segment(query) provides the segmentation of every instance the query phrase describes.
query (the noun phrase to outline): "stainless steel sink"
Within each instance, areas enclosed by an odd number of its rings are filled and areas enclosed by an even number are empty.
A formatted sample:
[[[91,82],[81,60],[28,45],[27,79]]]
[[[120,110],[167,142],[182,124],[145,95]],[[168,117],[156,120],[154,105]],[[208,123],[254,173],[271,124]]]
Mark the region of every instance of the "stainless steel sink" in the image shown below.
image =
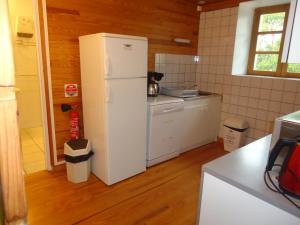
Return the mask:
[[[171,96],[185,98],[196,98],[213,95],[213,93],[199,90],[193,89],[187,89],[175,87],[162,87],[161,89],[161,93],[166,95]]]
[[[196,90],[190,89],[186,89],[175,87],[162,87],[161,89],[161,93],[169,96],[180,97],[184,98],[189,97],[193,97],[198,96],[198,91]]]

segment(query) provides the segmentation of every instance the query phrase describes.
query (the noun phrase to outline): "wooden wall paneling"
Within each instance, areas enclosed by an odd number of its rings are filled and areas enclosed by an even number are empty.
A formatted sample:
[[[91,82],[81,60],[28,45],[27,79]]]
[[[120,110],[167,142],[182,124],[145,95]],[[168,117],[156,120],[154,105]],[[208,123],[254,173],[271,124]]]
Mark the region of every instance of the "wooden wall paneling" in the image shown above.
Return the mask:
[[[81,96],[73,98],[65,98],[63,91],[64,84],[69,83],[76,83],[80,84],[80,67],[78,37],[82,35],[101,32],[117,33],[130,35],[145,36],[149,38],[148,61],[148,66],[149,70],[154,70],[154,59],[155,53],[162,53],[185,54],[193,55],[197,53],[198,28],[199,22],[199,14],[196,9],[197,5],[197,0],[177,0],[165,1],[157,0],[147,1],[133,0],[129,1],[115,0],[93,0],[87,1],[65,0],[46,0],[47,12],[50,54],[53,99],[54,105],[55,126],[58,157],[61,158],[63,142],[69,138],[69,119],[68,115],[62,115],[59,109],[61,103],[70,103],[81,102]],[[173,42],[174,37],[186,38],[191,40],[191,44],[187,45],[181,45]]]

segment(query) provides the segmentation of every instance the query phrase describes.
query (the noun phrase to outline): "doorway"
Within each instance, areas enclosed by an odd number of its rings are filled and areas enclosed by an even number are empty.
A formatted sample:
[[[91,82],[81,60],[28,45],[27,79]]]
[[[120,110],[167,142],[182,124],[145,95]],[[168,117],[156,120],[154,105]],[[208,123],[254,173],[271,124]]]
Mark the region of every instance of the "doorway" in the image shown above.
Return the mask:
[[[43,107],[44,102],[42,97],[43,91],[38,61],[37,46],[37,36],[35,31],[34,16],[34,8],[32,0],[8,0],[10,19],[14,53],[15,75],[15,80],[17,92],[17,97],[19,117],[19,125],[21,137],[21,142],[24,167],[24,171],[26,175],[47,169],[48,169],[47,156],[47,145],[45,144],[47,141],[47,129],[45,121],[45,117]]]

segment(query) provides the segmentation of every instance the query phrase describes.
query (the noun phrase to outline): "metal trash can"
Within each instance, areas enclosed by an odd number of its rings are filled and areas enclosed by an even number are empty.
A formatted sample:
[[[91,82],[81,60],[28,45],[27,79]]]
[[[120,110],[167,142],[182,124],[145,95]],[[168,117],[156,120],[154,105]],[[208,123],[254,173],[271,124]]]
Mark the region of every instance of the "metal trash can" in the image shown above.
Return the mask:
[[[78,183],[87,181],[90,175],[91,169],[91,157],[93,153],[91,149],[90,141],[86,139],[79,139],[75,140],[71,140],[65,143],[64,146],[64,152],[67,170],[67,174],[68,180],[74,183]]]
[[[235,118],[229,118],[225,120],[224,125],[224,148],[225,150],[230,152],[241,147],[245,144],[247,131],[249,126],[245,119]]]

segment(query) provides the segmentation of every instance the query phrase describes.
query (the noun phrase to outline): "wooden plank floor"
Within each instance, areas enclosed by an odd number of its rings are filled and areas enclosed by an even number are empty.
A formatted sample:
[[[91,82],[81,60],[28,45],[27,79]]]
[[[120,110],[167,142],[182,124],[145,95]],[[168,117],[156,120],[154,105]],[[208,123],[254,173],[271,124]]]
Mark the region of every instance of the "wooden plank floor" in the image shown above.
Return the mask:
[[[146,172],[116,184],[109,187],[92,175],[88,182],[80,184],[73,184],[67,181],[66,172],[63,166],[57,168],[52,172],[45,171],[26,176],[26,186],[29,210],[28,221],[30,225],[62,225],[79,224],[126,225],[146,225],[144,224],[162,225],[166,224],[173,225],[195,225],[198,205],[201,165],[216,158],[226,154],[218,143],[214,143],[192,151],[183,154],[176,158],[160,164],[149,169]]]

